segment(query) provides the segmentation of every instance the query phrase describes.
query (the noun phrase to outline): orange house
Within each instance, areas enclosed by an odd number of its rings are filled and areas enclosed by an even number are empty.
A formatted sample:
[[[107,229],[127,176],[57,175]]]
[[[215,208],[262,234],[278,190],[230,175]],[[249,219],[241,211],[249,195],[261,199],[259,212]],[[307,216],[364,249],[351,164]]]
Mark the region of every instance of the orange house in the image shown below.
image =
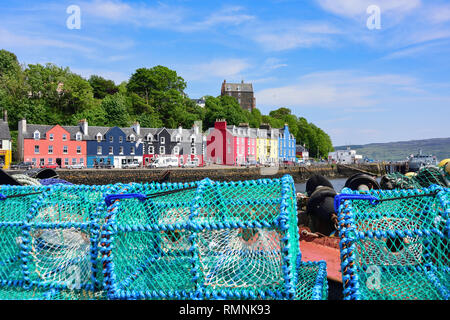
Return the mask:
[[[86,166],[86,141],[83,140],[83,134],[80,127],[76,126],[67,126],[53,125],[55,126],[25,124],[25,133],[23,139],[23,158],[25,162],[33,162],[35,167],[50,165],[57,165],[62,168],[66,167],[70,165],[79,164]]]

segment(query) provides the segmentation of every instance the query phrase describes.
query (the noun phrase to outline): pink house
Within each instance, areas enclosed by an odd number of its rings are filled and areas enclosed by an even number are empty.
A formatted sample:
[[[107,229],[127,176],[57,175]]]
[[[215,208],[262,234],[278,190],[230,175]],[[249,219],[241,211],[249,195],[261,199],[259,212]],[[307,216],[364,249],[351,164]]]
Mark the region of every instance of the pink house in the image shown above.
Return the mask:
[[[53,125],[55,126],[26,124],[26,120],[19,121],[19,139],[23,154],[23,160],[27,162],[33,162],[35,167],[51,165],[57,165],[62,168],[76,164],[86,166],[86,142],[81,128],[77,126],[67,126]]]
[[[216,120],[214,128],[210,128],[207,137],[207,150],[206,155],[208,160],[216,164],[233,165],[241,165],[256,160],[256,134],[255,129],[250,128],[245,124],[238,126],[227,126],[226,120]]]

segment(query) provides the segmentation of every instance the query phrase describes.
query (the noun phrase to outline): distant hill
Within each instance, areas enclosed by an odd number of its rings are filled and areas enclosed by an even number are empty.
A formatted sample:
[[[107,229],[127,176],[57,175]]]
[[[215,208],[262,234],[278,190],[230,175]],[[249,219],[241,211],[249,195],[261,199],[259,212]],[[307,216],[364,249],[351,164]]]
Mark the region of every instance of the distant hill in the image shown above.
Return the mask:
[[[373,143],[364,145],[334,146],[335,150],[342,150],[348,147],[355,150],[365,158],[376,160],[397,161],[405,160],[408,155],[413,154],[417,154],[421,149],[423,154],[431,154],[437,157],[438,161],[446,158],[450,158],[450,138],[432,138],[434,139],[416,140],[395,142],[383,143]]]

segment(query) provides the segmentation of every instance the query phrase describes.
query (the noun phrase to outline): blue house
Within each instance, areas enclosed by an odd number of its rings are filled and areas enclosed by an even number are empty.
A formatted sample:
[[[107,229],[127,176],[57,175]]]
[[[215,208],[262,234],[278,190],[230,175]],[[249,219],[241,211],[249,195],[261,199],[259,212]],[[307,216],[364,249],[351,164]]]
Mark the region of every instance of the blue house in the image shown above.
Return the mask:
[[[136,163],[141,164],[143,157],[143,147],[142,138],[140,134],[140,128],[138,122],[131,128],[124,128],[114,127],[110,128],[106,127],[99,127],[93,126],[88,128],[89,132],[89,139],[87,139],[87,167],[90,168],[104,164],[113,166],[116,168],[122,168],[125,164]]]
[[[285,124],[284,128],[280,129],[280,132],[278,140],[279,144],[278,151],[279,155],[279,161],[295,161],[296,159],[296,140],[294,136],[289,132],[289,128],[287,124]]]

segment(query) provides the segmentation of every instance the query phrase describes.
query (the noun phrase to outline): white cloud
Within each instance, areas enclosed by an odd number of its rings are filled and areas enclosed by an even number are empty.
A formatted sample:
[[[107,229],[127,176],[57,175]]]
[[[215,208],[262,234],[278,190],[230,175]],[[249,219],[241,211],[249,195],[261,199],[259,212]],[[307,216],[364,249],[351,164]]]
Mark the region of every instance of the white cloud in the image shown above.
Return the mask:
[[[403,91],[412,90],[418,85],[417,79],[409,76],[391,74],[369,75],[350,70],[336,70],[338,71],[317,72],[305,75],[299,78],[294,84],[286,86],[264,89],[255,93],[259,105],[296,107],[331,108],[367,108],[372,109],[378,105],[381,101],[387,101]]]
[[[421,1],[419,0],[345,0],[318,0],[319,5],[325,10],[337,15],[352,18],[363,16],[365,19],[367,16],[366,10],[371,5],[375,5],[379,6],[381,10],[381,14],[388,13],[396,15],[400,15],[408,12],[421,6]]]
[[[242,77],[243,72],[251,67],[251,66],[246,59],[232,58],[225,58],[221,59],[217,58],[207,62],[195,64],[187,65],[182,65],[177,68],[182,76],[188,81],[196,81],[194,80],[206,81],[219,78],[221,79],[232,78],[238,78]]]
[[[336,35],[341,34],[341,30],[327,23],[314,21],[305,22],[293,21],[276,21],[266,22],[260,23],[248,27],[245,31],[245,35],[269,51],[281,51],[298,48],[323,47],[329,47],[336,43]]]
[[[20,34],[17,32],[11,32],[3,28],[0,28],[0,47],[16,49],[17,48],[34,48],[49,47],[63,49],[69,49],[78,51],[89,54],[95,51],[88,46],[84,46],[79,44],[75,42],[59,40],[60,39],[54,39],[37,34]]]

